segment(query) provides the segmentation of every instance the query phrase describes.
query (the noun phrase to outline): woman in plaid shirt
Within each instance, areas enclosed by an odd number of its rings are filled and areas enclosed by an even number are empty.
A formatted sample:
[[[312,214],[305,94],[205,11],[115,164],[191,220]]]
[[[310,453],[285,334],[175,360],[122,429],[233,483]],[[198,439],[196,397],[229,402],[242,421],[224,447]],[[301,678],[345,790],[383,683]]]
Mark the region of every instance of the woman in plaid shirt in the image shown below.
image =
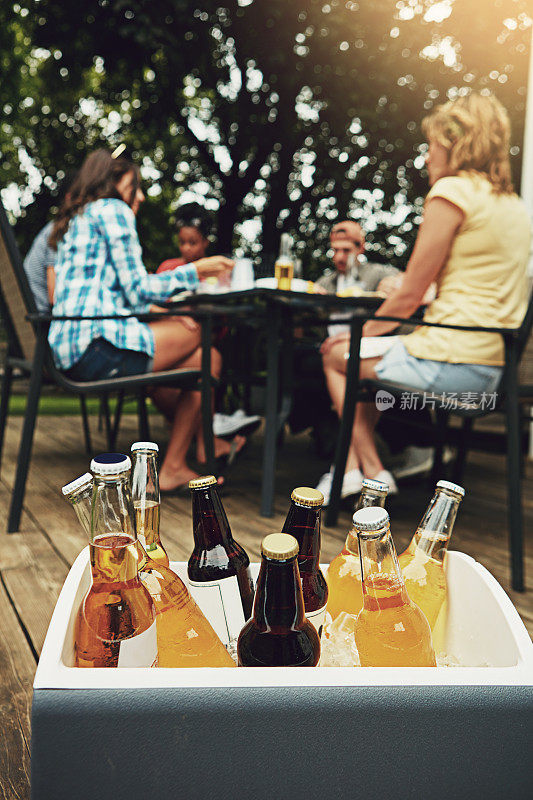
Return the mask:
[[[144,266],[134,217],[144,199],[138,169],[125,157],[114,158],[108,150],[100,149],[87,156],[57,217],[49,242],[58,249],[54,303],[54,316],[125,316],[125,319],[51,321],[49,340],[57,367],[76,381],[93,380],[178,368],[199,368],[201,363],[200,326],[190,318],[172,318],[145,323],[127,315],[152,311],[154,304],[168,299],[182,289],[195,289],[201,278],[219,275],[232,269],[234,262],[221,256],[204,258],[158,275],[149,274]],[[170,439],[160,475],[161,490],[168,492],[178,489],[197,475],[187,465],[185,458],[191,440],[198,426],[200,399],[199,392],[183,391],[174,407]],[[152,391],[155,402],[168,412],[169,391],[162,388]],[[212,373],[217,377],[221,367],[220,354],[212,350]],[[217,455],[225,447],[229,450],[230,444],[221,440],[217,444]]]

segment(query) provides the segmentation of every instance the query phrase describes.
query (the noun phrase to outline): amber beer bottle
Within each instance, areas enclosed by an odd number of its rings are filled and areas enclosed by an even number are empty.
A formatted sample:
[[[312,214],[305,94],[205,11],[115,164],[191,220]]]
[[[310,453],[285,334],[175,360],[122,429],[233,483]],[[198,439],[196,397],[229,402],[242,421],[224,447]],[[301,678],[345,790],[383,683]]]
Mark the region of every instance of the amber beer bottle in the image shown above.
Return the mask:
[[[226,646],[233,650],[240,631],[246,620],[251,617],[254,593],[247,552],[233,538],[228,520],[216,488],[217,482],[215,476],[206,476],[188,482],[192,498],[194,548],[188,562],[188,574],[190,586],[195,587],[195,595],[201,608],[207,613],[217,633]]]
[[[162,563],[153,561],[148,557],[139,539],[137,545],[137,569],[141,582],[151,595],[156,611],[158,667],[234,667],[235,664],[210,624],[192,598],[180,577]],[[73,506],[84,530],[90,535],[91,502],[93,481],[92,474],[88,473],[63,488],[63,492]]]
[[[140,581],[137,570],[137,547],[129,482],[131,463],[129,457],[118,454],[104,454],[93,459],[91,467],[94,477],[91,516],[90,557],[92,584],[81,604],[76,618],[74,634],[75,665],[79,667],[151,667],[157,665],[157,640],[155,610],[151,597]]]
[[[328,595],[328,587],[320,566],[321,530],[321,514],[324,498],[321,492],[315,489],[306,487],[298,487],[291,494],[291,504],[282,531],[295,537],[299,545],[298,564],[301,579],[306,617],[315,627],[320,635],[322,631]]]
[[[136,519],[137,535],[139,540],[150,559],[163,564],[168,567],[169,563],[168,555],[160,539],[160,497],[157,461],[158,445],[153,442],[137,442],[130,446],[133,460],[132,483],[132,496]]]
[[[465,494],[464,487],[441,479],[437,484],[435,493],[407,549],[399,556],[399,562],[410,597],[419,606],[426,616],[433,631],[440,611],[446,599],[447,587],[444,561],[459,506]]]
[[[316,629],[306,618],[297,558],[299,545],[294,537],[284,533],[267,535],[262,541],[262,561],[258,578],[254,606],[254,615],[246,624],[240,634],[237,646],[239,666],[316,666],[320,656],[320,641]]]
[[[402,576],[390,530],[388,513],[380,507],[372,507],[359,510],[354,515],[354,527],[358,536],[363,588],[363,607],[355,621],[355,641],[359,654],[361,666],[436,666],[430,626],[425,616],[409,596]]]
[[[347,536],[343,550],[332,560],[327,572],[327,581],[329,592],[326,614],[326,625],[330,624],[343,612],[353,615],[357,615],[363,606],[363,599],[359,550],[356,531],[352,528]],[[389,487],[386,483],[364,478],[362,485],[362,490],[355,511],[368,507],[384,507],[385,502]]]

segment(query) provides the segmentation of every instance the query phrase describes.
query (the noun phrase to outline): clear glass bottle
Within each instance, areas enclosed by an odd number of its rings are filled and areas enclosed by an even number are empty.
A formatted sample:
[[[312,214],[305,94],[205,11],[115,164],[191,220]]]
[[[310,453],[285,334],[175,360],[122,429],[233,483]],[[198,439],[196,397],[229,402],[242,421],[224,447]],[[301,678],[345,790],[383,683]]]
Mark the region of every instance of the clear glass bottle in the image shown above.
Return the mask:
[[[132,482],[132,495],[136,518],[137,536],[148,556],[154,561],[169,566],[169,558],[160,538],[160,508],[161,504],[157,464],[158,445],[153,442],[136,442],[130,447],[133,461]]]
[[[321,492],[313,488],[305,487],[298,487],[291,493],[291,504],[281,532],[294,536],[298,543],[299,549],[297,558],[303,592],[305,613],[307,618],[315,627],[320,637],[322,631],[328,597],[328,587],[320,566],[321,534],[321,515],[324,498]]]
[[[390,530],[388,513],[380,507],[372,507],[359,510],[354,515],[354,527],[358,536],[363,588],[363,607],[355,621],[355,642],[358,650],[361,666],[436,666],[430,626],[424,614],[410,598],[400,569]]]
[[[333,559],[328,569],[326,578],[329,590],[329,594],[326,612],[326,625],[330,624],[342,613],[357,615],[363,606],[363,597],[358,543],[356,530],[352,527],[347,536],[344,547],[340,553]],[[385,483],[365,478],[355,511],[369,507],[384,507],[385,502],[389,487]]]
[[[149,558],[140,541],[137,539],[137,558],[136,567],[142,584],[148,591],[155,606],[158,655],[158,667],[234,667],[235,663],[196,603],[191,596],[183,581],[168,567]],[[88,473],[91,484],[91,493],[77,489],[74,508],[83,527],[89,519],[88,534],[90,527],[92,489],[92,476]]]
[[[231,652],[235,650],[237,638],[242,627],[252,614],[254,591],[249,565],[249,558],[244,549],[233,538],[230,526],[217,490],[217,482],[215,476],[206,476],[189,482],[192,498],[194,548],[188,562],[188,577],[202,608],[209,611],[209,616],[218,635]]]
[[[262,541],[262,561],[259,574],[254,604],[254,614],[241,631],[237,644],[238,662],[240,666],[268,666],[273,667],[316,666],[320,656],[320,641],[316,628],[305,618],[304,603],[297,560],[298,544],[294,537],[284,533],[267,535]]]
[[[93,478],[92,473],[88,472],[62,487],[62,492],[64,496],[71,504],[83,529],[87,536],[90,536],[91,528],[91,506],[93,487]]]
[[[131,463],[129,457],[118,454],[104,454],[93,459],[91,467],[94,477],[91,511],[90,556],[92,584],[81,604],[76,618],[74,635],[75,653],[75,665],[79,667],[151,667],[157,665],[157,638],[154,606],[151,597],[140,581],[137,570],[137,547],[129,482]]]
[[[433,630],[447,594],[447,586],[444,564],[448,546],[453,529],[458,509],[465,492],[463,487],[441,479],[437,484],[435,493],[407,549],[399,557],[399,562],[410,597],[423,611]]]

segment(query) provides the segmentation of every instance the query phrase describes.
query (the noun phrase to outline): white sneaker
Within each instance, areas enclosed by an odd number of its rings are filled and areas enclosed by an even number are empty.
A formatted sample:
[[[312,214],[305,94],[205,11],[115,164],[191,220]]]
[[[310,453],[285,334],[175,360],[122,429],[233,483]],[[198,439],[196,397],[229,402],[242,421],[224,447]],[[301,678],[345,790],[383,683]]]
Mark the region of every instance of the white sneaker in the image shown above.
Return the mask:
[[[431,469],[433,462],[434,447],[426,447],[408,446],[403,453],[402,461],[399,466],[393,469],[394,477],[398,480],[427,472]]]
[[[387,470],[383,469],[376,475],[372,477],[372,480],[378,481],[387,484],[389,488],[388,495],[394,495],[398,493],[398,488],[394,478],[392,474]]]
[[[362,487],[363,475],[357,468],[348,472],[344,476],[341,491],[341,499],[357,494],[361,491]],[[329,505],[333,475],[333,466],[330,471],[322,476],[317,484],[316,489],[322,493],[324,497],[324,506]]]
[[[219,413],[215,413],[213,419],[213,431],[214,435],[219,437],[230,436],[241,433],[245,435],[252,432],[259,426],[261,419],[258,415],[247,416],[243,409],[237,409],[233,414],[229,415]]]
[[[408,446],[403,452],[401,461],[398,467],[392,467],[392,473],[397,480],[429,472],[433,466],[434,454],[434,447],[426,447]],[[443,463],[447,464],[453,459],[453,449],[445,445],[443,452]]]

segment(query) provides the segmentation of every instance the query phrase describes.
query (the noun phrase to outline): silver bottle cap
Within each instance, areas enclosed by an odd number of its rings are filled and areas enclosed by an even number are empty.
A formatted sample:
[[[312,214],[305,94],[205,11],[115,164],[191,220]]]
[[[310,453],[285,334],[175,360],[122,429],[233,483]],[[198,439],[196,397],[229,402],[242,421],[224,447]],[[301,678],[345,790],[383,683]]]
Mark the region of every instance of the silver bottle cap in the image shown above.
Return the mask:
[[[362,482],[362,489],[365,489],[373,491],[385,496],[388,494],[389,488],[388,484],[383,482],[372,479],[364,478]]]
[[[356,528],[361,531],[376,531],[382,529],[389,521],[389,515],[387,511],[380,507],[366,507],[368,508],[363,508],[354,513],[353,518],[353,523]]]
[[[465,489],[457,484],[444,480],[439,480],[436,486],[437,489],[444,489],[449,491],[453,493],[462,498],[465,496]]]
[[[64,496],[68,496],[74,493],[82,488],[91,484],[93,480],[93,478],[90,472],[88,472],[83,475],[77,478],[71,482],[62,487],[62,492]]]
[[[159,452],[159,448],[157,443],[153,442],[143,441],[132,443],[131,448],[131,452],[133,453],[139,450],[147,450],[152,451]]]

